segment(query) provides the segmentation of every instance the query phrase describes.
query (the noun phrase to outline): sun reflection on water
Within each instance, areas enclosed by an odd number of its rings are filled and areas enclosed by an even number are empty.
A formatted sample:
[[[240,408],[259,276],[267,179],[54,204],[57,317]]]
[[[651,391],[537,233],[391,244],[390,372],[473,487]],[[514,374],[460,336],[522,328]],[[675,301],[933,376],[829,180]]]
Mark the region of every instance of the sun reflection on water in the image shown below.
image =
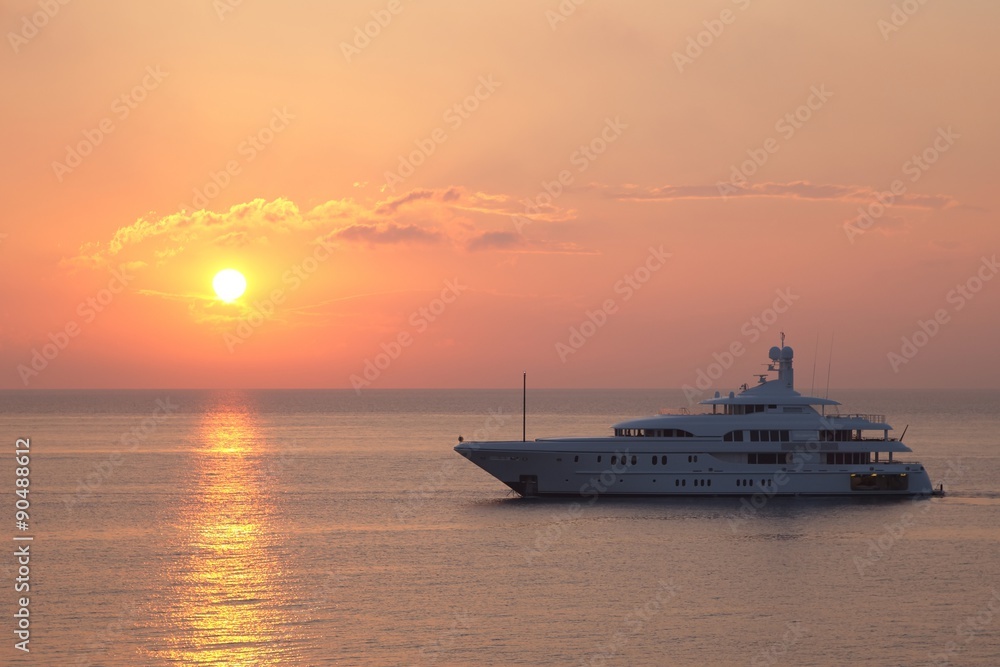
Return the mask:
[[[260,464],[263,444],[254,415],[241,404],[205,414],[201,427],[199,445],[192,455],[192,482],[179,520],[185,543],[180,554],[171,562],[166,607],[173,633],[157,656],[183,665],[270,665],[287,662],[297,638],[292,636],[294,625],[284,612],[290,603],[280,584],[284,567],[273,493]]]

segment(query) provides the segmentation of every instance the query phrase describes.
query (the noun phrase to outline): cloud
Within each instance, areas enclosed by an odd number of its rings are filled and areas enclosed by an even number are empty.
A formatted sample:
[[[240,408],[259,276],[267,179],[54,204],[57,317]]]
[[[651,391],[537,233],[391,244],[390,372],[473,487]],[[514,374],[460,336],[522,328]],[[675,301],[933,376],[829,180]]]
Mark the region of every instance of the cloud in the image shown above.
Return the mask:
[[[402,225],[390,222],[377,224],[357,224],[335,231],[328,235],[328,240],[338,240],[364,242],[371,244],[424,243],[436,243],[443,240],[444,236],[439,232],[408,224]]]
[[[433,197],[435,193],[430,190],[414,190],[400,197],[388,201],[381,205],[376,209],[376,213],[385,214],[395,213],[398,208],[408,203],[425,199],[429,199]]]
[[[755,197],[858,202],[878,201],[880,191],[869,186],[842,184],[819,184],[806,181],[795,181],[784,183],[769,182],[750,184],[740,187],[728,182],[721,182],[715,185],[663,186],[641,186],[634,184],[615,186],[600,184],[590,184],[587,189],[595,190],[611,198],[624,201],[666,201],[686,199],[717,199],[724,200],[732,198]],[[958,206],[960,202],[948,195],[905,194],[895,197],[894,206],[935,209]]]
[[[494,249],[508,249],[524,245],[525,241],[523,237],[515,232],[507,231],[486,231],[475,236],[467,242],[466,247],[469,251],[478,251]]]
[[[524,207],[505,193],[469,192],[456,185],[433,189],[416,189],[388,200],[358,201],[351,198],[331,199],[304,211],[293,201],[283,198],[271,200],[256,199],[221,210],[177,211],[161,217],[145,216],[117,229],[109,239],[88,242],[62,264],[74,268],[103,268],[129,261],[143,262],[147,266],[158,266],[179,261],[181,255],[217,247],[238,249],[291,235],[308,235],[312,241],[318,236],[344,243],[366,243],[371,245],[452,243],[458,248],[476,251],[526,249],[533,244],[535,253],[549,250],[544,244],[525,243],[512,232],[511,217],[523,213]],[[534,211],[531,220],[566,220],[574,217],[576,212],[551,206]]]

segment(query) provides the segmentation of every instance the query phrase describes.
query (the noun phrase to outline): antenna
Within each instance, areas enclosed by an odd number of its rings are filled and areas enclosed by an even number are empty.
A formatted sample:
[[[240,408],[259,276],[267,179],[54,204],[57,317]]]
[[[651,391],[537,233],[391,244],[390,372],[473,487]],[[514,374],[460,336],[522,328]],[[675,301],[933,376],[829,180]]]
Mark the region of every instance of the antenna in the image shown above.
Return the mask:
[[[526,370],[523,373],[522,398],[522,441],[526,441]]]
[[[818,355],[819,332],[817,332],[816,341],[814,348],[814,361],[812,373],[812,378],[810,392],[810,396],[814,395],[815,378],[816,366]]]
[[[834,337],[831,331],[831,339],[829,356],[828,361],[828,374],[826,390],[826,395],[827,400],[829,396],[830,374],[831,376],[832,361],[833,339]]]

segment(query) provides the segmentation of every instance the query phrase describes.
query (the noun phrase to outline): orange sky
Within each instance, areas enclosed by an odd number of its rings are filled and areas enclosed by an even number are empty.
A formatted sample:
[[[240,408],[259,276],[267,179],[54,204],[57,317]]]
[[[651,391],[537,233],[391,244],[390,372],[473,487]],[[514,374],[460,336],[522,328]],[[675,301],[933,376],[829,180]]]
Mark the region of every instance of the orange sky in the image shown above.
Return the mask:
[[[750,380],[783,329],[798,352],[800,383],[809,375],[818,334],[821,366],[834,336],[834,387],[999,387],[1000,356],[995,351],[1000,296],[995,191],[1000,134],[997,123],[1000,5],[993,3],[727,1],[705,2],[422,2],[102,1],[61,5],[54,2],[4,2],[2,164],[0,387],[516,387],[525,368],[532,386],[558,387],[681,387],[708,373],[722,389]],[[230,305],[213,296],[211,277],[226,266],[244,272],[247,294]]]

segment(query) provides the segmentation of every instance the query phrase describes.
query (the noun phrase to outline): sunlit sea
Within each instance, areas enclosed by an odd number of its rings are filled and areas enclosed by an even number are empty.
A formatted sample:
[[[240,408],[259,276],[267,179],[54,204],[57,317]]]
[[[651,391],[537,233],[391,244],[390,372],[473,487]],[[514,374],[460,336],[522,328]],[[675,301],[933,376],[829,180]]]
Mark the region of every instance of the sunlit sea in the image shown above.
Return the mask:
[[[842,411],[884,413],[928,469],[934,484],[944,483],[946,497],[918,500],[772,498],[749,509],[740,499],[544,500],[520,498],[451,450],[459,438],[520,439],[520,390],[224,391],[0,391],[0,432],[8,447],[0,462],[3,503],[0,620],[0,664],[75,665],[1000,665],[1000,391],[841,391]],[[527,436],[607,435],[612,422],[686,404],[679,390],[534,390],[528,396]],[[29,530],[15,529],[15,439],[30,438]],[[15,536],[30,536],[30,593],[15,593]],[[29,596],[30,654],[15,649],[17,598]]]

